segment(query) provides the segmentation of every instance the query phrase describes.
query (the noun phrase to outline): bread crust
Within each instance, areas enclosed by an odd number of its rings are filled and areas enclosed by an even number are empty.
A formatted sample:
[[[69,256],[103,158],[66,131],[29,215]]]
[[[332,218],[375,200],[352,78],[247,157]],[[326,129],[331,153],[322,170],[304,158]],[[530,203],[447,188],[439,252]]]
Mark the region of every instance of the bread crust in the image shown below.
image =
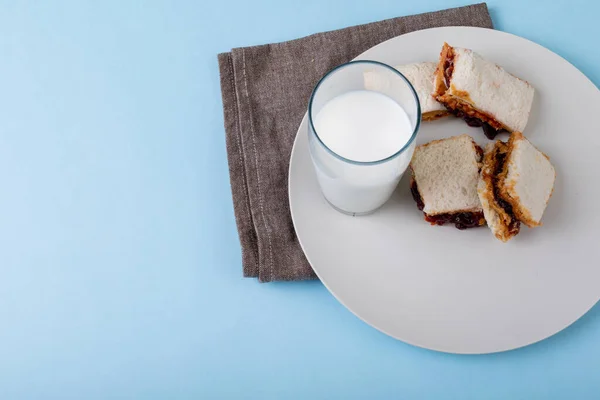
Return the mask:
[[[483,188],[478,188],[478,193],[480,197],[485,218],[487,223],[495,237],[503,242],[508,241],[514,234],[511,235],[510,232],[505,224],[501,222],[500,217],[496,210],[490,205],[494,203],[493,195],[489,195],[492,191],[492,189],[487,182],[482,180]],[[493,224],[494,221],[500,221],[499,223]]]
[[[436,100],[445,105],[449,110],[460,111],[471,117],[477,118],[493,127],[494,129],[499,130],[504,129],[511,133],[510,127],[509,128],[495,119],[492,115],[484,112],[478,109],[468,102],[468,101],[458,97],[453,94],[445,94],[436,96]],[[468,92],[459,92],[464,93],[467,98],[468,96]]]
[[[456,136],[434,140],[417,146],[415,150],[420,148],[424,148],[429,146],[433,144],[444,142],[448,140],[456,140],[465,137],[469,139],[473,148],[473,150],[477,152],[478,154],[482,155],[483,151],[482,150],[473,139],[470,135],[466,134],[462,134]],[[482,160],[480,159],[478,165],[479,163],[479,167],[481,167],[481,162]]]
[[[434,90],[433,96],[437,99],[437,97],[442,95],[449,89],[446,85],[445,78],[445,62],[449,57],[453,58],[454,54],[453,49],[448,43],[444,42],[444,44],[440,53],[440,60],[439,60],[435,75]]]
[[[496,141],[491,151],[489,151],[484,155],[483,166],[481,170],[481,179],[484,184],[483,188],[478,188],[478,193],[482,202],[482,206],[487,205],[491,211],[498,216],[500,223],[495,226],[493,230],[494,235],[504,243],[519,233],[519,225],[515,223],[514,217],[507,213],[505,209],[499,204],[494,193],[494,179],[497,178],[496,172],[498,165],[498,154],[506,154],[508,147],[503,141]],[[506,162],[500,174],[504,173]]]
[[[470,104],[474,103],[470,96],[468,91],[461,90],[457,90],[452,83],[450,86],[454,96],[460,99],[464,100]]]

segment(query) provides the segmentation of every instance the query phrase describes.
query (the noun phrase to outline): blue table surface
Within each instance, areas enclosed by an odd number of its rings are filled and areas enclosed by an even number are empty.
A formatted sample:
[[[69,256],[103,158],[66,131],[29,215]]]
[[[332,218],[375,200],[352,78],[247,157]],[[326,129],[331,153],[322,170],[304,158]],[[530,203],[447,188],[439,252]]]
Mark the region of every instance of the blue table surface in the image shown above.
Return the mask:
[[[457,356],[419,349],[390,338],[361,322],[334,299],[320,282],[259,284],[256,280],[242,278],[240,252],[230,194],[216,54],[231,48],[291,39],[317,32],[388,18],[467,4],[457,0],[273,1],[32,1],[0,0],[0,359],[0,399],[189,399],[196,398],[300,399],[333,398],[474,399],[583,399],[600,397],[600,307],[596,307],[570,328],[543,342],[516,351],[484,356]],[[598,2],[563,0],[553,1],[489,0],[489,6],[496,28],[536,41],[568,59],[598,85],[600,81]]]

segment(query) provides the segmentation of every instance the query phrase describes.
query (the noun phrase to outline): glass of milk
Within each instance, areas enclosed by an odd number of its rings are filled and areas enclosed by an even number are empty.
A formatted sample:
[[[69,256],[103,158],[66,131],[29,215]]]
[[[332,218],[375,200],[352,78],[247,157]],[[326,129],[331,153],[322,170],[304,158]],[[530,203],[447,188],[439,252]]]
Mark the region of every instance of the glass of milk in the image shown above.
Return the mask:
[[[308,106],[309,129],[309,149],[321,190],[328,202],[337,210],[350,215],[362,215],[371,213],[383,205],[391,196],[403,174],[407,168],[414,152],[415,142],[421,119],[420,105],[416,92],[408,80],[397,70],[383,63],[372,61],[353,61],[339,66],[326,74],[319,82],[313,92]],[[377,90],[365,90],[364,77],[365,72],[377,77]]]

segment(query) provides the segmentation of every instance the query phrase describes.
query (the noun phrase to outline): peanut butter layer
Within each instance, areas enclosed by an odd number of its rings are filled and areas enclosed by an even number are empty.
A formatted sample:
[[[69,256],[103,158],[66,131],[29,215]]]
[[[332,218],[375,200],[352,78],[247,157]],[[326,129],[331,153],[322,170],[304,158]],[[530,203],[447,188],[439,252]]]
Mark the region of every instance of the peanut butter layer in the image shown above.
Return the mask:
[[[500,239],[504,241],[519,233],[520,229],[520,222],[515,215],[511,204],[506,201],[499,188],[502,181],[506,175],[506,163],[509,146],[500,141],[497,141],[493,150],[485,155],[484,166],[481,173],[484,181],[488,189],[486,193],[486,197],[490,206],[498,215],[502,222],[502,227],[498,233]]]
[[[450,114],[448,111],[444,110],[437,110],[433,111],[427,112],[422,115],[422,119],[425,121],[432,121],[446,116]]]

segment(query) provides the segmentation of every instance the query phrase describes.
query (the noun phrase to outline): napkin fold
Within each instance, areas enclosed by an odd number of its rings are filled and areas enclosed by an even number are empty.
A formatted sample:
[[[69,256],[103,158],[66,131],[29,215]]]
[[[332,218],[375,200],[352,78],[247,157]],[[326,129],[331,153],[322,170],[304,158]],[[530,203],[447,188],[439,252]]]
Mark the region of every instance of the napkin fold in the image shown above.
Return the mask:
[[[443,26],[470,26],[492,28],[492,23],[486,4],[482,3],[468,6],[385,20],[317,34],[286,42],[239,48],[218,55],[228,161],[235,217],[242,251],[243,273],[245,277],[257,277],[262,282],[312,279],[317,278],[305,257],[297,239],[290,214],[288,198],[288,170],[290,155],[296,132],[306,111],[310,95],[318,80],[327,72],[338,65],[347,62],[368,49],[386,40],[412,31]]]

